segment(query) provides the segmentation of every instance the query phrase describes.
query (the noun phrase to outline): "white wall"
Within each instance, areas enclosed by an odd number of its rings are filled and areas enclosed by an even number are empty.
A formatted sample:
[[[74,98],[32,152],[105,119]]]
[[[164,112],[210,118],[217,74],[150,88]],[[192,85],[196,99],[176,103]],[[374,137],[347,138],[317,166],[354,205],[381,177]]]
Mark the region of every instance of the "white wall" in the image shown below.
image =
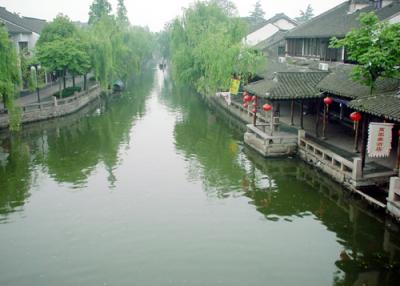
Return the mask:
[[[19,42],[28,42],[28,50],[33,50],[40,36],[38,35],[40,34],[32,33],[30,34],[21,34],[13,35],[11,38],[12,41],[16,47],[17,52],[19,52]]]
[[[252,46],[256,45],[262,41],[270,37],[280,30],[275,26],[272,24],[267,24],[267,25],[256,31],[248,35],[246,39],[246,43],[251,46]]]
[[[273,24],[277,26],[282,30],[290,30],[296,27],[294,24],[284,19],[279,19],[279,20],[273,23]]]

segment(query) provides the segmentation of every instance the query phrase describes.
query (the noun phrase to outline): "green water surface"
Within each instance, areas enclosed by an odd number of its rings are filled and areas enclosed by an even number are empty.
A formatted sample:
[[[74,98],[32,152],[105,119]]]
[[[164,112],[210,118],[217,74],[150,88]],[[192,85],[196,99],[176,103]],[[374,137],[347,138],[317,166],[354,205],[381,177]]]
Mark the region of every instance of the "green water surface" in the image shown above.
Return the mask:
[[[229,126],[229,122],[210,111],[196,94],[188,89],[175,87],[166,72],[151,70],[134,80],[123,94],[103,99],[72,116],[28,126],[18,135],[0,134],[0,286],[85,285],[266,285],[270,286],[301,285],[400,285],[400,238],[398,227],[393,222],[365,207],[328,178],[296,159],[264,159],[243,146],[241,133]]]

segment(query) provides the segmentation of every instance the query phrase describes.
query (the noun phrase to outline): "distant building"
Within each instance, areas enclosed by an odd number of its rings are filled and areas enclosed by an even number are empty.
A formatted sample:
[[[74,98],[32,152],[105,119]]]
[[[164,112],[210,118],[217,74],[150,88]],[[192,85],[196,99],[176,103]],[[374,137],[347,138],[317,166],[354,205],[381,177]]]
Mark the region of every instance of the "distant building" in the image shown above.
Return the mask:
[[[280,13],[267,20],[259,25],[250,27],[250,33],[245,37],[244,41],[250,46],[260,50],[265,50],[269,49],[274,51],[279,54],[284,54],[284,36],[287,31],[289,31],[297,26],[297,22],[284,14]]]
[[[45,20],[28,17],[22,17],[15,13],[7,11],[4,7],[0,7],[0,22],[4,23],[8,31],[10,38],[15,45],[18,53],[23,49],[31,50],[35,47],[36,43],[40,36],[40,34],[46,22]]]
[[[337,49],[329,47],[329,42],[332,37],[342,38],[354,28],[359,27],[358,17],[362,13],[375,11],[380,20],[386,20],[392,23],[400,22],[400,0],[387,1],[377,0],[351,0],[345,2],[318,16],[292,30],[285,35],[286,41],[286,52],[287,56],[296,57],[312,58],[324,61],[343,62],[347,62],[347,56],[346,52],[343,48]]]

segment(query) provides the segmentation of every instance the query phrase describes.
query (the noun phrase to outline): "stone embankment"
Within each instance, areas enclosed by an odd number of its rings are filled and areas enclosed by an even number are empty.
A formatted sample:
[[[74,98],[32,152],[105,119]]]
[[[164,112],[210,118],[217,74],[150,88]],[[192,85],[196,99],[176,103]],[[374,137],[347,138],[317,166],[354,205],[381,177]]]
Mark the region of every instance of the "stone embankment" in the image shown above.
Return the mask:
[[[101,89],[98,85],[94,85],[87,90],[76,94],[70,97],[62,99],[57,99],[55,96],[52,101],[48,101],[40,103],[31,104],[22,106],[22,114],[21,123],[23,124],[40,121],[46,120],[71,114],[79,110],[91,102],[99,97],[101,93]],[[6,112],[0,115],[0,129],[9,127],[9,116]]]

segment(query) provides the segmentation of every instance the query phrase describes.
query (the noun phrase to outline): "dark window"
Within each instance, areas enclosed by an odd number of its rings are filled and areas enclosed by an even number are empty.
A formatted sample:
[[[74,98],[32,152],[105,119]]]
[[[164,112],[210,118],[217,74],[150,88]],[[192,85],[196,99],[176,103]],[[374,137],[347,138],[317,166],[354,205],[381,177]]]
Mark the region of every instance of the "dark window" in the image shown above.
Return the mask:
[[[28,42],[21,42],[17,43],[19,44],[19,51],[21,51],[25,49],[27,50],[28,48]]]

